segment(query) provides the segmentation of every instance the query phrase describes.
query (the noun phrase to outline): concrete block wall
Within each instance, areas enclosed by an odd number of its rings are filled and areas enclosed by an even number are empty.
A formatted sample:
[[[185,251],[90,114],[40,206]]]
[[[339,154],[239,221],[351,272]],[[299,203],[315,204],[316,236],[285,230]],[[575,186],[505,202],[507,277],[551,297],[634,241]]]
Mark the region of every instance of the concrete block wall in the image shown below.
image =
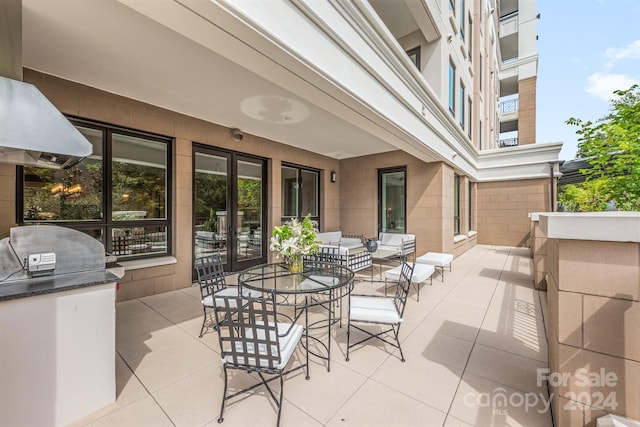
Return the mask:
[[[549,383],[553,399],[554,422],[557,427],[576,426],[596,426],[597,417],[612,413],[640,421],[640,336],[638,329],[640,322],[640,245],[637,231],[640,227],[640,214],[635,213],[623,218],[614,216],[608,224],[589,222],[589,214],[571,214],[569,223],[556,224],[562,214],[540,214],[540,227],[548,237],[546,254],[547,258],[549,365],[550,372]],[[608,240],[603,235],[617,231],[619,235]]]
[[[534,213],[530,215],[531,220],[530,237],[530,245],[534,266],[534,288],[538,290],[547,290],[546,277],[546,261],[547,241],[546,237],[540,228],[539,221],[539,213]]]
[[[519,100],[518,105],[518,145],[536,144],[536,90],[537,76],[524,79],[518,81],[518,87]]]
[[[378,197],[378,169],[402,166],[407,167],[407,193],[406,197],[407,215],[407,232],[416,235],[417,253],[421,254],[429,251],[453,253],[454,248],[453,237],[453,169],[441,163],[425,163],[401,151],[342,160],[340,165],[343,178],[340,182],[341,212],[340,221],[343,232],[349,234],[363,234],[367,236],[376,236],[378,227],[377,201]],[[471,248],[471,242],[467,242],[466,249]]]
[[[546,212],[550,210],[550,196],[549,179],[532,179],[530,180],[491,182],[482,182],[477,184],[477,222],[478,244],[484,244],[523,247],[530,247],[530,226],[529,212]]]

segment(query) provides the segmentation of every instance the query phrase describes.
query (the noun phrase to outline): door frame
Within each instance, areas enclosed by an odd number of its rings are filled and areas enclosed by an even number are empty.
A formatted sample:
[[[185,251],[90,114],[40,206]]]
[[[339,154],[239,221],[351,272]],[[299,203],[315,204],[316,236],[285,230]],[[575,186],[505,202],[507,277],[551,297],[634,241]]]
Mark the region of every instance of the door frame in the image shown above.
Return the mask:
[[[244,153],[219,148],[194,142],[192,146],[192,204],[191,208],[192,224],[192,269],[195,279],[195,263],[196,235],[195,212],[196,182],[195,165],[197,153],[225,158],[227,163],[227,173],[226,204],[227,218],[226,231],[227,235],[226,246],[226,255],[223,259],[225,272],[237,272],[249,267],[267,262],[267,234],[265,229],[268,218],[268,189],[267,174],[268,159]],[[262,174],[261,178],[262,186],[262,193],[261,226],[262,230],[260,243],[261,251],[261,256],[247,260],[238,260],[238,244],[236,231],[238,230],[237,215],[238,210],[237,203],[237,189],[238,161],[252,162],[261,164]]]
[[[382,232],[383,216],[382,208],[383,202],[382,198],[383,194],[382,187],[383,185],[382,180],[383,174],[402,172],[404,173],[404,196],[403,205],[404,213],[403,230],[401,233],[405,233],[408,227],[407,220],[408,220],[407,215],[408,215],[407,208],[407,166],[397,166],[388,168],[378,169],[378,179],[377,186],[378,198],[377,202],[378,212],[378,233]],[[385,231],[391,233],[400,233],[397,231]]]

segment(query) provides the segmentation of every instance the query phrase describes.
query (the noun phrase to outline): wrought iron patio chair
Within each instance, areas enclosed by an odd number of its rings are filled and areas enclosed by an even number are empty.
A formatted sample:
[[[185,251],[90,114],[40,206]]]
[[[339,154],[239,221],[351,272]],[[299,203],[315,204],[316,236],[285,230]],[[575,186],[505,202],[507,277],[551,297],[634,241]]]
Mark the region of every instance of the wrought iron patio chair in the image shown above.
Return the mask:
[[[414,267],[410,263],[403,262],[394,297],[349,294],[349,303],[347,337],[347,346],[346,361],[349,361],[349,352],[351,348],[373,338],[380,340],[399,349],[401,361],[405,361],[399,340],[399,331],[402,321]],[[352,344],[350,342],[351,328],[353,328],[367,335],[364,339]],[[371,332],[353,324],[362,323],[372,325],[381,325],[384,330],[377,332]],[[388,334],[392,334],[395,342],[389,339]]]
[[[240,288],[236,286],[227,286],[222,258],[219,252],[196,259],[195,264],[196,272],[201,294],[201,300],[203,307],[203,313],[204,317],[199,337],[203,336],[205,329],[211,327],[215,328],[219,320],[215,319],[214,308],[214,297],[217,298],[226,296],[235,297],[239,296]],[[243,291],[241,296],[250,296],[250,291]]]
[[[304,363],[289,370],[285,370],[304,334],[304,327],[295,323],[299,316],[293,319],[293,323],[279,323],[277,319],[275,293],[269,292],[262,296],[236,297],[224,296],[213,299],[217,319],[225,319],[217,328],[219,337],[220,351],[224,374],[224,390],[218,422],[222,423],[226,401],[263,385],[277,406],[277,424],[279,426],[284,392],[283,376],[293,371],[306,368],[306,378],[309,379],[308,351]],[[259,382],[229,394],[229,370],[239,370],[258,374]],[[280,386],[278,397],[268,382],[279,378]],[[308,336],[304,345],[308,349]],[[271,379],[264,376],[270,375]]]

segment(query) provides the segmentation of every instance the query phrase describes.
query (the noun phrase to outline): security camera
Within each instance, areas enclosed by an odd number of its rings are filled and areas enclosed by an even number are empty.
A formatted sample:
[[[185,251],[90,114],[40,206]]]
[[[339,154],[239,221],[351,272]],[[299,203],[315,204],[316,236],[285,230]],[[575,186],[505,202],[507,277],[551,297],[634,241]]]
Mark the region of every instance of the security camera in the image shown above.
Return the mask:
[[[233,140],[237,142],[239,142],[243,139],[244,135],[239,129],[231,129],[230,134]]]

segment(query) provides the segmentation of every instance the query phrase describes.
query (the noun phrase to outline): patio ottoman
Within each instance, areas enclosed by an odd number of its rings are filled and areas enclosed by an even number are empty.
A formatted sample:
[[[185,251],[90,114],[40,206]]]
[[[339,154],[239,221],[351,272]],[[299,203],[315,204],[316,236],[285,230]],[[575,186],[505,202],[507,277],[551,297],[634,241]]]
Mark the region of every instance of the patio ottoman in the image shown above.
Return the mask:
[[[416,263],[432,265],[437,268],[441,269],[441,280],[444,281],[444,267],[449,266],[451,272],[451,264],[454,258],[452,254],[429,252],[427,253],[417,258],[416,259]]]
[[[416,288],[417,294],[417,301],[419,301],[419,296],[420,284],[430,278],[432,283],[432,276],[435,271],[435,267],[433,265],[413,263],[414,270],[412,275],[411,282]],[[387,293],[387,280],[398,281],[400,277],[402,266],[402,264],[384,272],[385,280],[385,297]]]

